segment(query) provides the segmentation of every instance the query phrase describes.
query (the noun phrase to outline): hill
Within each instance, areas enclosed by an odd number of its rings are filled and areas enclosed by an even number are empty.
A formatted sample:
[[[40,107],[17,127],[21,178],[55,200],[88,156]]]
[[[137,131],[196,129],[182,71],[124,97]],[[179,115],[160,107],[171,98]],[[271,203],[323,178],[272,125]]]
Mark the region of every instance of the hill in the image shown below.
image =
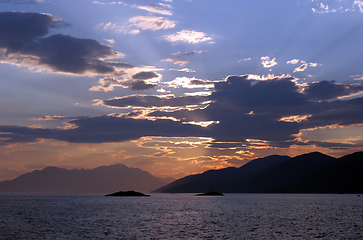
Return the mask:
[[[273,155],[268,157],[255,159],[239,168],[228,168],[204,172],[204,173],[185,177],[153,191],[154,192],[176,193],[197,192],[207,192],[211,190],[227,193],[363,193],[363,187],[363,152],[359,152],[339,158],[335,158],[318,152],[313,152],[293,157]]]
[[[187,176],[171,183],[152,192],[168,192],[172,193],[183,192],[207,192],[211,190],[226,192],[233,192],[235,182],[243,178],[247,178],[252,176],[257,173],[262,171],[267,168],[277,164],[291,158],[287,156],[272,155],[264,158],[260,158],[253,160],[239,168],[230,167],[218,170],[210,170],[200,174]]]
[[[163,181],[155,177],[149,173],[136,168],[128,168],[127,166],[120,164],[108,166],[103,166],[90,170],[70,170],[54,167],[47,167],[42,170],[37,170],[20,176],[10,181],[4,181],[0,182],[0,192],[26,192],[49,193],[108,193],[112,192],[133,190],[143,192],[149,192],[166,184]]]

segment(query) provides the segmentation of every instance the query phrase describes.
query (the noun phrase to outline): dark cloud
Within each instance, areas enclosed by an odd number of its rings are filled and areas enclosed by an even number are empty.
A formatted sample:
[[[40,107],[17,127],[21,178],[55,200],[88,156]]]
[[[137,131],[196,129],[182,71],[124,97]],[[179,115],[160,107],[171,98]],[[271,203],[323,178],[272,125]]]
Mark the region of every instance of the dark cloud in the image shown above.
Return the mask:
[[[307,140],[303,141],[293,140],[294,141],[282,142],[271,142],[270,145],[272,147],[286,148],[292,146],[292,145],[303,146],[313,146],[332,149],[340,149],[340,150],[359,147],[363,146],[360,143],[359,145],[354,143],[342,143],[336,142],[338,143],[330,142],[319,141],[311,140]]]
[[[118,80],[116,78],[110,77],[105,77],[107,78],[102,79],[102,84],[99,85],[104,88],[109,88],[109,87],[114,85],[118,85],[120,84]]]
[[[5,61],[26,65],[33,65],[46,67],[56,72],[60,72],[78,74],[94,73],[99,74],[110,74],[116,72],[116,63],[110,63],[102,59],[118,58],[122,55],[112,50],[109,46],[103,45],[95,40],[89,39],[83,39],[57,34],[46,37],[43,37],[49,33],[49,28],[62,26],[63,22],[59,19],[47,14],[35,13],[13,12],[2,12],[0,15],[0,48],[5,50]],[[131,67],[123,64],[123,67]]]
[[[125,79],[123,80],[119,80],[118,78],[114,77],[109,77],[103,78],[98,87],[94,87],[98,90],[99,87],[100,87],[104,89],[113,89],[114,86],[122,86],[130,89],[135,91],[139,91],[151,89],[156,87],[157,85],[155,83],[147,81],[147,80],[160,77],[156,72],[150,71],[141,71],[137,73],[132,75],[125,73],[126,70],[122,72],[119,72],[117,77],[122,77]],[[134,68],[134,66],[129,64],[123,63],[112,63],[111,62],[111,66],[116,66],[119,68],[121,67],[125,69],[130,68]],[[106,67],[110,65],[110,64],[107,64]]]
[[[67,25],[60,19],[48,14],[36,13],[12,12],[0,12],[0,50],[4,50],[5,55],[0,57],[3,62],[14,63],[20,65],[45,68],[54,72],[63,73],[68,73],[80,75],[86,75],[91,74],[104,75],[105,77],[99,81],[101,85],[91,88],[92,91],[112,91],[114,86],[123,86],[137,91],[150,89],[156,87],[156,84],[146,81],[155,78],[160,78],[161,75],[151,71],[141,71],[133,75],[133,71],[127,71],[135,66],[127,63],[107,61],[104,59],[111,59],[123,57],[123,54],[112,50],[110,46],[104,45],[93,39],[83,39],[61,34],[56,34],[47,36],[50,28],[55,28]]]
[[[126,84],[125,85],[129,87],[133,90],[137,91],[151,89],[156,87],[158,85],[154,84],[146,83],[145,81],[141,80],[137,81],[132,81]]]
[[[240,143],[232,143],[226,142],[228,143],[215,142],[213,142],[207,146],[210,148],[218,148],[222,149],[235,148],[241,147],[243,145]]]
[[[182,55],[188,56],[192,56],[196,54],[200,54],[206,51],[207,50],[201,50],[199,51],[186,52]]]
[[[215,92],[211,95],[210,99],[217,100],[220,104],[224,102],[228,105],[232,104],[237,106],[250,108],[256,110],[260,108],[264,109],[273,107],[278,108],[284,108],[300,106],[306,104],[306,98],[299,93],[298,92],[298,88],[295,83],[291,81],[293,78],[284,78],[282,79],[278,78],[266,81],[253,82],[246,77],[248,76],[229,76],[226,82],[221,82],[215,83]]]
[[[195,110],[193,111],[187,110],[183,109],[185,110],[181,110],[173,112],[156,111],[149,114],[149,116],[156,117],[164,117],[162,116],[169,117],[173,117],[177,119],[181,119],[184,121],[198,121],[196,122],[203,121],[207,121],[212,119],[206,111],[201,111]]]
[[[334,149],[347,149],[357,147],[357,145],[356,144],[338,143],[325,142],[317,141],[309,141],[304,144],[310,145],[314,145],[320,147]]]
[[[129,68],[133,68],[136,66],[127,63],[117,62],[108,62],[109,67],[110,66],[114,66],[120,68],[127,68],[125,69]]]
[[[110,47],[103,45],[92,39],[81,39],[57,34],[49,37],[38,40],[37,46],[28,53],[32,55],[40,58],[39,63],[42,65],[47,65],[56,71],[80,74],[85,73],[89,71],[94,73],[109,74],[113,72],[114,68],[107,63],[98,59],[115,56],[116,54],[112,51]]]
[[[145,80],[155,78],[159,77],[158,76],[155,72],[147,72],[141,71],[143,72],[140,72],[132,76],[133,79],[140,80]]]
[[[210,85],[216,83],[212,81],[211,81],[196,79],[198,80],[192,80],[190,83],[190,85]]]
[[[309,119],[309,121],[302,123],[302,127],[306,128],[310,128],[319,127],[336,124],[344,126],[348,126],[354,124],[359,124],[363,123],[363,111],[360,109],[363,109],[363,98],[358,98],[350,100],[342,101],[344,100],[339,100],[331,102],[325,102],[313,103],[308,106],[310,107],[302,110],[309,113],[312,115]]]
[[[30,47],[34,42],[35,38],[41,37],[45,35],[49,32],[49,28],[59,26],[61,20],[50,15],[44,14],[34,13],[12,12],[0,12],[0,48],[6,49],[7,54],[19,52],[21,49],[25,49]]]
[[[271,147],[287,147],[293,145],[314,145],[331,148],[348,148],[350,144],[341,144],[318,142],[301,142],[297,140],[295,135],[304,129],[327,126],[334,124],[345,126],[363,123],[363,98],[357,98],[349,100],[323,101],[312,101],[320,94],[317,89],[313,95],[299,92],[297,84],[290,78],[283,78],[260,81],[249,80],[246,76],[229,76],[225,82],[215,83],[215,91],[210,96],[202,97],[182,97],[163,99],[156,96],[133,96],[117,99],[111,99],[104,101],[105,105],[122,107],[131,106],[149,107],[154,106],[179,106],[191,103],[200,103],[204,101],[210,101],[210,105],[205,108],[192,111],[184,110],[171,112],[159,111],[153,112],[148,116],[171,117],[168,119],[181,119],[177,121],[159,118],[152,120],[131,118],[132,114],[123,117],[109,116],[94,117],[71,120],[67,123],[74,125],[74,129],[43,129],[14,126],[0,126],[1,135],[4,144],[14,142],[25,142],[34,141],[38,138],[49,138],[71,142],[115,142],[136,139],[145,136],[186,137],[210,137],[216,140],[211,146],[216,147],[225,147],[236,146],[240,143],[253,146],[248,139],[266,140]],[[214,123],[205,128],[187,123],[192,121],[195,123],[199,121],[214,121]],[[325,90],[321,89],[321,98],[326,98]],[[330,82],[329,84],[339,85],[338,83]],[[334,96],[341,94],[335,93]],[[134,113],[135,116],[140,113]]]
[[[85,116],[73,117],[60,116],[54,115],[55,116],[46,115],[41,117],[36,118],[32,118],[32,120],[37,121],[43,121],[60,120],[72,120],[77,119],[86,118]]]
[[[177,65],[183,66],[190,62],[187,60],[181,58],[184,56],[192,56],[196,54],[200,54],[207,50],[201,50],[199,51],[186,52],[183,54],[179,53],[181,52],[175,53],[174,52],[175,57],[171,57],[166,59],[164,59],[161,61],[167,62],[171,62]]]
[[[166,106],[174,107],[190,105],[197,105],[201,103],[206,100],[205,97],[194,96],[180,97],[177,98],[173,97],[166,98],[164,97],[153,96],[137,95],[132,95],[134,96],[129,96],[121,98],[116,98],[103,101],[105,106],[122,107],[168,107]]]
[[[326,93],[324,89],[315,92],[314,95],[299,92],[298,86],[293,82],[291,78],[273,79],[266,81],[256,81],[248,80],[247,76],[231,76],[224,82],[215,83],[215,92],[205,100],[213,101],[207,109],[193,111],[183,110],[175,112],[168,112],[156,111],[149,115],[159,117],[165,116],[172,117],[186,121],[219,121],[219,124],[214,124],[208,127],[210,135],[218,141],[233,142],[242,142],[246,139],[259,139],[273,141],[276,146],[285,147],[296,143],[291,142],[299,131],[303,129],[337,124],[348,126],[352,124],[363,123],[363,112],[359,110],[363,108],[363,98],[359,98],[345,101],[341,100],[329,102],[317,102],[312,100],[317,96],[325,97]],[[297,121],[282,121],[281,118],[292,116],[305,116],[309,116],[305,120]],[[350,85],[346,85],[345,89],[360,89],[360,86]],[[354,90],[349,90],[344,93],[350,93]],[[340,85],[337,83],[331,83],[329,84]],[[335,92],[334,96],[340,95]]]
[[[123,70],[118,72],[110,76],[100,79],[98,86],[95,86],[90,89],[92,91],[97,91],[101,90],[108,91],[113,90],[115,86],[121,86],[132,90],[139,91],[151,89],[156,87],[157,85],[154,81],[158,81],[162,74],[157,74],[156,72],[150,71],[141,71],[135,74],[133,72],[138,68],[130,64],[122,63],[111,63],[110,66],[115,66],[118,68],[122,68]],[[135,68],[130,71],[126,70],[131,68]]]
[[[358,85],[340,84],[336,83],[333,81],[328,81],[324,80],[319,82],[314,83],[310,83],[308,86],[304,91],[304,92],[308,97],[308,98],[316,100],[324,100],[331,99],[356,93],[360,91],[363,91],[363,87]]]
[[[169,120],[160,120],[152,121],[141,119],[135,119],[120,117],[101,116],[99,117],[78,119],[68,122],[77,126],[77,128],[68,130],[58,129],[45,129],[25,127],[15,126],[0,126],[0,137],[7,139],[2,141],[2,144],[18,142],[33,142],[40,138],[61,140],[73,143],[92,143],[115,142],[119,142],[138,139],[143,136],[161,136],[168,137],[179,136],[183,137],[194,136],[202,136],[205,134],[201,128],[197,126],[184,124]]]

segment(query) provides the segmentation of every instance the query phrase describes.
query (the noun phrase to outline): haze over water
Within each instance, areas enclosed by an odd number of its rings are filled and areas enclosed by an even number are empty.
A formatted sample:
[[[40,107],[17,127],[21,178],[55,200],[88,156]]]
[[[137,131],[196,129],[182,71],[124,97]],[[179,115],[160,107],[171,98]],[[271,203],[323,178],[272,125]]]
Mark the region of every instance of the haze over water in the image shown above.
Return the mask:
[[[136,198],[132,197],[106,197],[102,195],[30,194],[0,194],[0,225],[1,239],[155,239],[312,239],[316,238],[325,239],[358,239],[363,237],[363,219],[362,215],[363,203],[363,198],[356,195],[322,194],[228,194],[224,197],[196,197],[192,194],[153,194],[149,197]]]

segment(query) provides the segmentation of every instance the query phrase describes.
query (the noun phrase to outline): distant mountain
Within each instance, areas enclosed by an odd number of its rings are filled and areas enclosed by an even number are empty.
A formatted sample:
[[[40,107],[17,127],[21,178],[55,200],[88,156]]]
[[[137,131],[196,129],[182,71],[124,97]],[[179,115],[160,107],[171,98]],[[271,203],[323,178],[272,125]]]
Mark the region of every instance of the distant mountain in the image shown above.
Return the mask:
[[[228,168],[217,170],[208,171],[201,174],[193,175],[185,177],[153,191],[154,192],[176,193],[183,192],[207,192],[211,190],[227,193],[363,193],[363,152],[359,152],[339,158],[335,158],[318,152],[313,152],[291,158],[287,156],[281,156],[275,155],[253,160],[239,168]]]
[[[165,185],[165,182],[155,177],[149,173],[136,168],[129,168],[126,166],[118,163],[117,165],[103,166],[90,170],[68,170],[55,167],[47,167],[42,170],[36,170],[30,173],[26,173],[13,180],[0,182],[0,192],[30,192],[63,193],[109,193],[119,191],[124,191],[133,190],[143,192],[147,192]]]

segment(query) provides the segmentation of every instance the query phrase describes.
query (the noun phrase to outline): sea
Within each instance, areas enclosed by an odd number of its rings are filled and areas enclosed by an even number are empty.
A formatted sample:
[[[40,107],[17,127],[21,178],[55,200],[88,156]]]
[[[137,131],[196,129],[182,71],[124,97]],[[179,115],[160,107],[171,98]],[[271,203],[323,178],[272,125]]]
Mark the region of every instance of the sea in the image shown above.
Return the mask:
[[[107,197],[102,194],[0,194],[0,239],[154,239],[363,239],[363,196],[355,194],[225,194],[225,196],[194,196],[194,194],[153,194],[149,197]]]

